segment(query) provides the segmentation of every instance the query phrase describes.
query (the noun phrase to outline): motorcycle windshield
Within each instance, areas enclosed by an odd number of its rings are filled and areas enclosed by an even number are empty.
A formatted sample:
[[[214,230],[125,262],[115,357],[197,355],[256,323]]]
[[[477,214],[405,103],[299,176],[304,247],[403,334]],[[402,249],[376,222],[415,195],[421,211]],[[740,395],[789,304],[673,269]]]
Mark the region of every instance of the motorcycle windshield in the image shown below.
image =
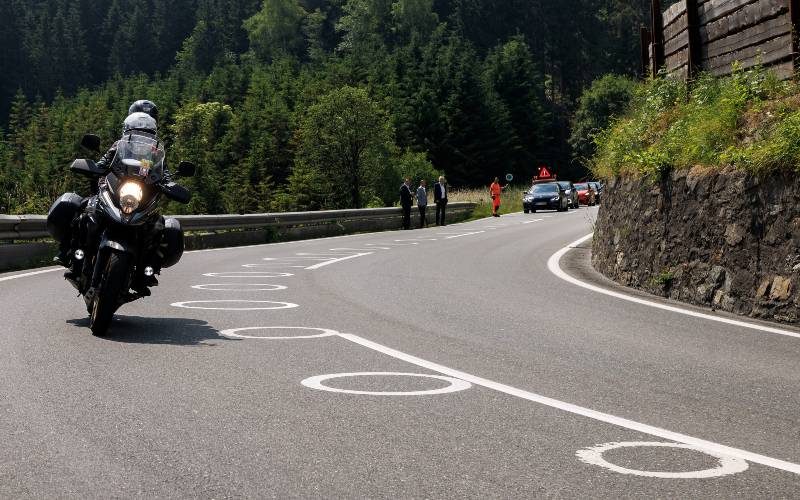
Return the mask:
[[[155,183],[160,181],[163,177],[165,150],[162,143],[153,137],[145,134],[132,133],[124,135],[117,143],[117,150],[115,160],[115,165],[123,175],[143,178],[148,183]]]

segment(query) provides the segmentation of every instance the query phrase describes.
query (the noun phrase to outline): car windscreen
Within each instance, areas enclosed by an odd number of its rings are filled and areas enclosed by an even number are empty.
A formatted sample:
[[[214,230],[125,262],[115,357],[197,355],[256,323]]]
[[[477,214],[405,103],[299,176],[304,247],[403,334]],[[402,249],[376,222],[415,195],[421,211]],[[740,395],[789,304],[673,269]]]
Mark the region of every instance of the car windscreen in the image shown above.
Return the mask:
[[[532,194],[539,194],[558,193],[558,186],[555,184],[541,184],[539,185],[534,185],[530,192]]]
[[[567,190],[571,189],[571,187],[570,182],[558,182],[559,185],[562,189]]]
[[[589,188],[588,184],[583,183],[581,184],[575,184],[576,191],[577,190],[588,190]]]

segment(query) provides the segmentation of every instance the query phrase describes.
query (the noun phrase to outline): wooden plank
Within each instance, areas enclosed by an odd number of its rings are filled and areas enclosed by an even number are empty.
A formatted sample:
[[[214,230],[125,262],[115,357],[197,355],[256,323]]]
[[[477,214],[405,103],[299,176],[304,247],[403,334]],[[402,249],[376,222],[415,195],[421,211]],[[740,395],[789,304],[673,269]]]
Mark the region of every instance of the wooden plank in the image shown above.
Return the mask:
[[[701,25],[704,25],[726,16],[739,9],[751,3],[756,3],[763,0],[712,0],[700,6],[699,19]]]
[[[763,44],[746,48],[740,51],[734,52],[707,60],[706,67],[711,70],[719,69],[721,68],[729,71],[733,63],[737,61],[745,68],[754,66],[758,64],[768,65],[789,58],[793,55],[792,37],[791,33],[769,41]]]
[[[689,69],[688,65],[683,65],[667,73],[667,77],[671,78],[685,81],[689,79]]]
[[[687,65],[689,60],[688,47],[666,59],[665,64],[666,71],[670,72],[679,67],[683,65]]]
[[[682,16],[686,11],[686,2],[687,1],[683,0],[671,6],[663,13],[662,17],[663,21],[663,25],[665,28],[674,22],[678,18]]]
[[[768,70],[774,72],[780,79],[788,79],[794,77],[794,64],[792,60],[775,63],[767,66]],[[709,70],[709,73],[719,77],[731,75],[731,68],[722,67]]]
[[[686,48],[689,44],[689,33],[687,29],[678,36],[665,43],[664,47],[664,51],[665,57],[669,58],[673,54],[684,48]]]
[[[794,75],[794,71],[797,67],[798,59],[798,54],[800,51],[800,0],[788,0],[789,8],[789,17],[792,25],[793,41],[793,69],[792,76]]]
[[[688,28],[688,18],[684,15],[674,22],[668,27],[664,29],[664,41],[666,42],[672,39],[677,36]]]
[[[768,20],[788,13],[788,4],[787,0],[761,0],[757,3],[748,5],[734,12],[729,15],[710,23],[706,24],[703,29],[703,39],[706,43],[716,40],[757,25]]]
[[[701,50],[701,59],[707,59],[720,56],[730,52],[741,50],[749,46],[761,44],[766,41],[791,32],[792,26],[790,19],[788,15],[782,15],[782,16],[772,19],[729,36],[704,44]]]

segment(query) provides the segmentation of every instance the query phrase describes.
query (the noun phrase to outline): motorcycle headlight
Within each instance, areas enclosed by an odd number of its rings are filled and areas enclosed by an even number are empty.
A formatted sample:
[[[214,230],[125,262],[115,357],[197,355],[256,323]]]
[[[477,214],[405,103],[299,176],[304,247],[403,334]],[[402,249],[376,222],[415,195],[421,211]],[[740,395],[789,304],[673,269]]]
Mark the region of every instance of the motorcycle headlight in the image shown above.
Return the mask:
[[[135,182],[130,181],[123,183],[119,190],[120,204],[121,211],[125,214],[130,214],[138,208],[143,196],[143,192],[141,186]]]

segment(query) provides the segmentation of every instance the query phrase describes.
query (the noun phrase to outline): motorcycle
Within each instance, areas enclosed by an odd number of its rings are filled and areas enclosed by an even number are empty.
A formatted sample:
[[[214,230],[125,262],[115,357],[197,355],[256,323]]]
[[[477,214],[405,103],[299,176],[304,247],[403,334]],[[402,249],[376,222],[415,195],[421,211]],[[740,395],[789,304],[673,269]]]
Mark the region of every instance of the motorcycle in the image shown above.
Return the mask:
[[[159,285],[156,276],[160,270],[177,264],[183,254],[184,240],[179,221],[162,217],[159,208],[163,197],[185,204],[191,200],[191,193],[167,176],[164,169],[165,151],[163,144],[152,135],[132,132],[124,135],[116,144],[116,153],[108,170],[99,167],[90,159],[76,159],[70,166],[70,172],[89,178],[94,195],[84,198],[74,193],[67,193],[54,203],[48,215],[48,230],[58,241],[69,241],[68,268],[65,277],[83,297],[90,317],[90,327],[93,334],[99,336],[105,335],[117,310],[125,304],[151,295],[150,288]],[[85,135],[80,143],[84,148],[100,153],[101,139],[94,135]],[[175,177],[192,177],[196,169],[190,162],[180,162]]]

